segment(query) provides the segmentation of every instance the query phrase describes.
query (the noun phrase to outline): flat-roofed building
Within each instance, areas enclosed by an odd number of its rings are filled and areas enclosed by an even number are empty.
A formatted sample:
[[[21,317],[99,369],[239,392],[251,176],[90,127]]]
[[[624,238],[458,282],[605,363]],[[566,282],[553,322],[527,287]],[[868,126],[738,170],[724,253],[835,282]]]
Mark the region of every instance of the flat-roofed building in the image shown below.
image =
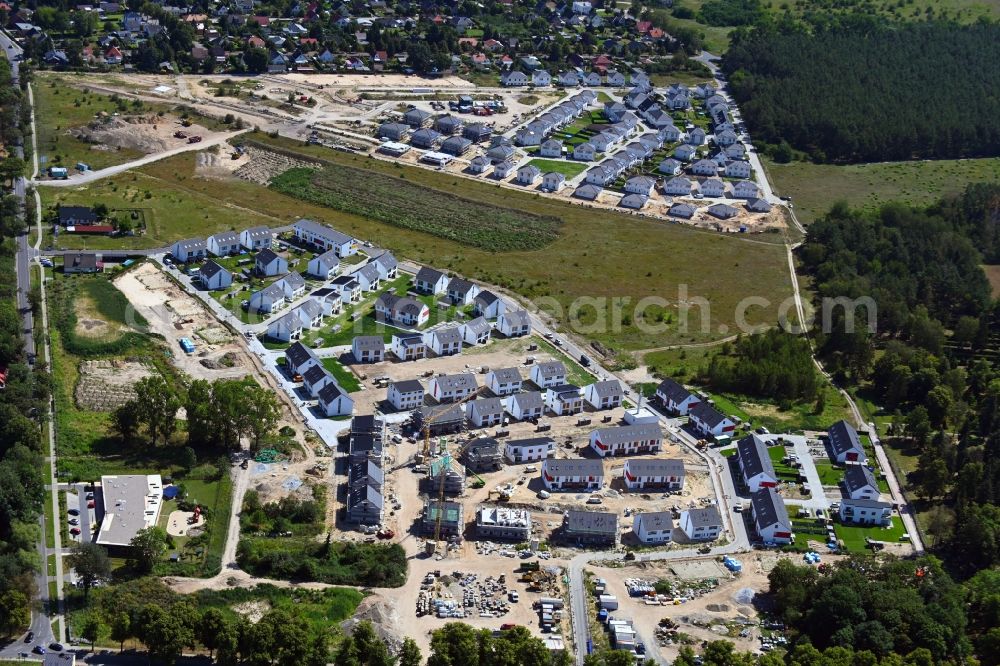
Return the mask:
[[[483,538],[510,540],[518,542],[525,542],[529,540],[531,531],[531,513],[527,510],[508,507],[483,505],[479,507],[476,514],[476,535]]]
[[[151,475],[123,475],[103,476],[101,482],[101,490],[103,513],[96,543],[111,548],[128,547],[132,539],[139,531],[156,525],[162,505],[163,490],[161,476],[157,474]]]

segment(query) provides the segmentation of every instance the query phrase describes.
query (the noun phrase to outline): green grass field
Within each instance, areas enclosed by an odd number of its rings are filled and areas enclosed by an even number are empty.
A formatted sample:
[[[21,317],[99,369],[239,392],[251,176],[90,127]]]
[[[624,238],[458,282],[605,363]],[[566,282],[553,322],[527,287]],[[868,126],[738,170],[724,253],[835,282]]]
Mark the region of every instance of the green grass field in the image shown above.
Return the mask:
[[[350,393],[361,390],[361,384],[357,377],[349,370],[342,365],[336,358],[332,357],[322,358],[322,363],[324,367],[334,378],[341,388]]]
[[[919,206],[931,204],[943,196],[959,193],[968,183],[1000,181],[1000,158],[874,163],[844,166],[795,162],[780,165],[765,159],[765,169],[777,194],[792,197],[796,216],[805,225],[823,216],[836,201],[844,200],[853,208],[872,209],[890,201],[902,201]]]
[[[143,168],[164,181],[185,177],[184,186],[216,199],[251,201],[260,213],[280,217],[294,213],[326,221],[338,229],[392,250],[396,255],[485,282],[498,284],[536,302],[544,297],[564,327],[569,321],[569,306],[576,300],[580,315],[579,333],[616,349],[639,349],[716,339],[722,330],[735,331],[736,304],[748,296],[761,296],[771,301],[768,307],[750,308],[746,317],[751,325],[776,321],[778,305],[791,291],[783,247],[742,237],[704,232],[693,228],[562,203],[554,199],[498,187],[425,169],[413,168],[258,134],[253,136],[261,142],[376,172],[404,173],[407,181],[439,190],[442,196],[458,196],[563,219],[557,240],[542,250],[492,253],[427,234],[305,203],[249,184],[188,178],[193,168],[193,157],[179,156]],[[687,299],[698,296],[709,300],[708,310],[692,307],[688,331],[683,331],[675,315],[672,325],[643,330],[636,325],[629,306],[648,296],[665,299],[666,309],[676,315],[679,298],[686,289]]]
[[[241,205],[254,201],[251,192],[264,189],[245,182],[232,183],[227,189],[233,198],[215,198],[188,187],[193,173],[193,155],[183,155],[179,163],[191,166],[178,174],[172,174],[167,183],[156,175],[140,171],[132,171],[78,188],[38,188],[45,209],[57,204],[90,205],[101,202],[113,210],[139,210],[146,225],[145,233],[130,237],[115,238],[100,236],[72,236],[64,234],[55,239],[46,231],[43,247],[51,245],[56,249],[142,249],[166,246],[175,241],[196,236],[204,237],[218,231],[228,230],[238,225],[242,228],[261,225],[276,226],[291,221],[293,208],[289,207],[280,218],[259,213]],[[163,162],[174,162],[175,158]]]
[[[455,194],[447,199],[442,198],[437,191],[408,181],[404,175],[394,177],[387,174],[375,174],[340,165],[328,165],[321,169],[297,168],[288,170],[272,180],[269,187],[297,198],[345,212],[364,216],[389,224],[422,231],[489,251],[536,250],[544,247],[557,238],[560,221],[556,216],[543,216],[484,203]]]
[[[834,528],[837,538],[843,542],[846,549],[850,552],[865,552],[865,537],[878,541],[883,541],[889,543],[898,543],[901,537],[906,531],[899,517],[892,516],[892,526],[888,528],[845,525],[835,523]]]
[[[550,172],[558,172],[564,174],[568,180],[575,177],[586,170],[590,165],[589,163],[573,162],[561,160],[543,159],[533,159],[528,163],[537,167],[541,170],[543,174]]]

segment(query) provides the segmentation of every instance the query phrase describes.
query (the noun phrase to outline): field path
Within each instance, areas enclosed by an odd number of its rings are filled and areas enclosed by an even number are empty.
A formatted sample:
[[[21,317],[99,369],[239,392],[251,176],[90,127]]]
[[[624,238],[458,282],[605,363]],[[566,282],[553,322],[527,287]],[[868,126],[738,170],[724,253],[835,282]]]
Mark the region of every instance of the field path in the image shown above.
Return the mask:
[[[55,187],[73,187],[89,183],[112,176],[170,157],[187,152],[204,149],[227,142],[230,139],[243,133],[251,131],[250,128],[238,131],[223,134],[199,143],[187,144],[180,147],[165,151],[148,155],[133,161],[99,170],[86,172],[64,180],[38,180],[37,177],[31,181],[34,186]]]

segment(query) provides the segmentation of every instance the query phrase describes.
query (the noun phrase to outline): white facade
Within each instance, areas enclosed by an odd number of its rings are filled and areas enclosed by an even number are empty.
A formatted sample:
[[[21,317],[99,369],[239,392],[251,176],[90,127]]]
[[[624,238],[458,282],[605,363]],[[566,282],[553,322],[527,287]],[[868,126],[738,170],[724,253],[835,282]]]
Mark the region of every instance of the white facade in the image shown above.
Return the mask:
[[[504,456],[509,462],[514,464],[536,462],[544,460],[556,454],[555,442],[548,438],[530,438],[532,439],[512,440],[505,442]]]
[[[668,543],[672,540],[673,526],[673,520],[671,512],[649,512],[647,513],[640,513],[635,516],[633,523],[633,533],[640,542],[646,544],[657,544]]]

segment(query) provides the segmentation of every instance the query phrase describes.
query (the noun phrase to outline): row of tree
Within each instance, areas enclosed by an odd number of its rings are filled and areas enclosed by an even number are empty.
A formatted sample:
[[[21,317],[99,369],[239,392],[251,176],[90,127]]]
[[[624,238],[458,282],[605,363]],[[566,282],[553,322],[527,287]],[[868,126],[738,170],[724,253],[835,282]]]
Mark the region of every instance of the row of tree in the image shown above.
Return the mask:
[[[30,621],[30,604],[36,595],[35,572],[42,566],[35,547],[41,536],[37,521],[45,495],[42,471],[47,468],[42,455],[41,423],[50,393],[49,376],[41,363],[34,369],[28,365],[23,346],[21,313],[17,309],[17,284],[14,263],[16,248],[13,236],[23,228],[19,203],[10,190],[13,178],[21,175],[24,167],[23,161],[13,156],[0,160],[0,291],[0,372],[5,373],[5,388],[0,391],[0,636],[22,631]],[[22,93],[13,82],[8,60],[0,59],[0,141],[11,153],[23,136]]]
[[[1000,85],[1000,24],[988,21],[964,26],[951,23],[895,23],[859,13],[834,17],[822,14],[813,26],[789,19],[763,23],[752,30],[735,30],[721,69],[729,76],[730,88],[757,143],[780,144],[783,140],[820,162],[866,162],[923,158],[952,158],[1000,155],[1000,128],[991,120],[1000,114],[1000,99],[993,93]]]
[[[136,396],[114,411],[112,417],[114,427],[125,441],[134,442],[143,432],[153,445],[169,443],[177,428],[177,413],[182,406],[186,409],[187,441],[192,446],[218,445],[229,450],[239,449],[242,439],[247,438],[255,450],[273,432],[279,417],[279,404],[272,391],[267,390],[249,377],[237,380],[195,380],[184,390],[177,389],[160,376],[155,375],[139,380],[134,386]]]

